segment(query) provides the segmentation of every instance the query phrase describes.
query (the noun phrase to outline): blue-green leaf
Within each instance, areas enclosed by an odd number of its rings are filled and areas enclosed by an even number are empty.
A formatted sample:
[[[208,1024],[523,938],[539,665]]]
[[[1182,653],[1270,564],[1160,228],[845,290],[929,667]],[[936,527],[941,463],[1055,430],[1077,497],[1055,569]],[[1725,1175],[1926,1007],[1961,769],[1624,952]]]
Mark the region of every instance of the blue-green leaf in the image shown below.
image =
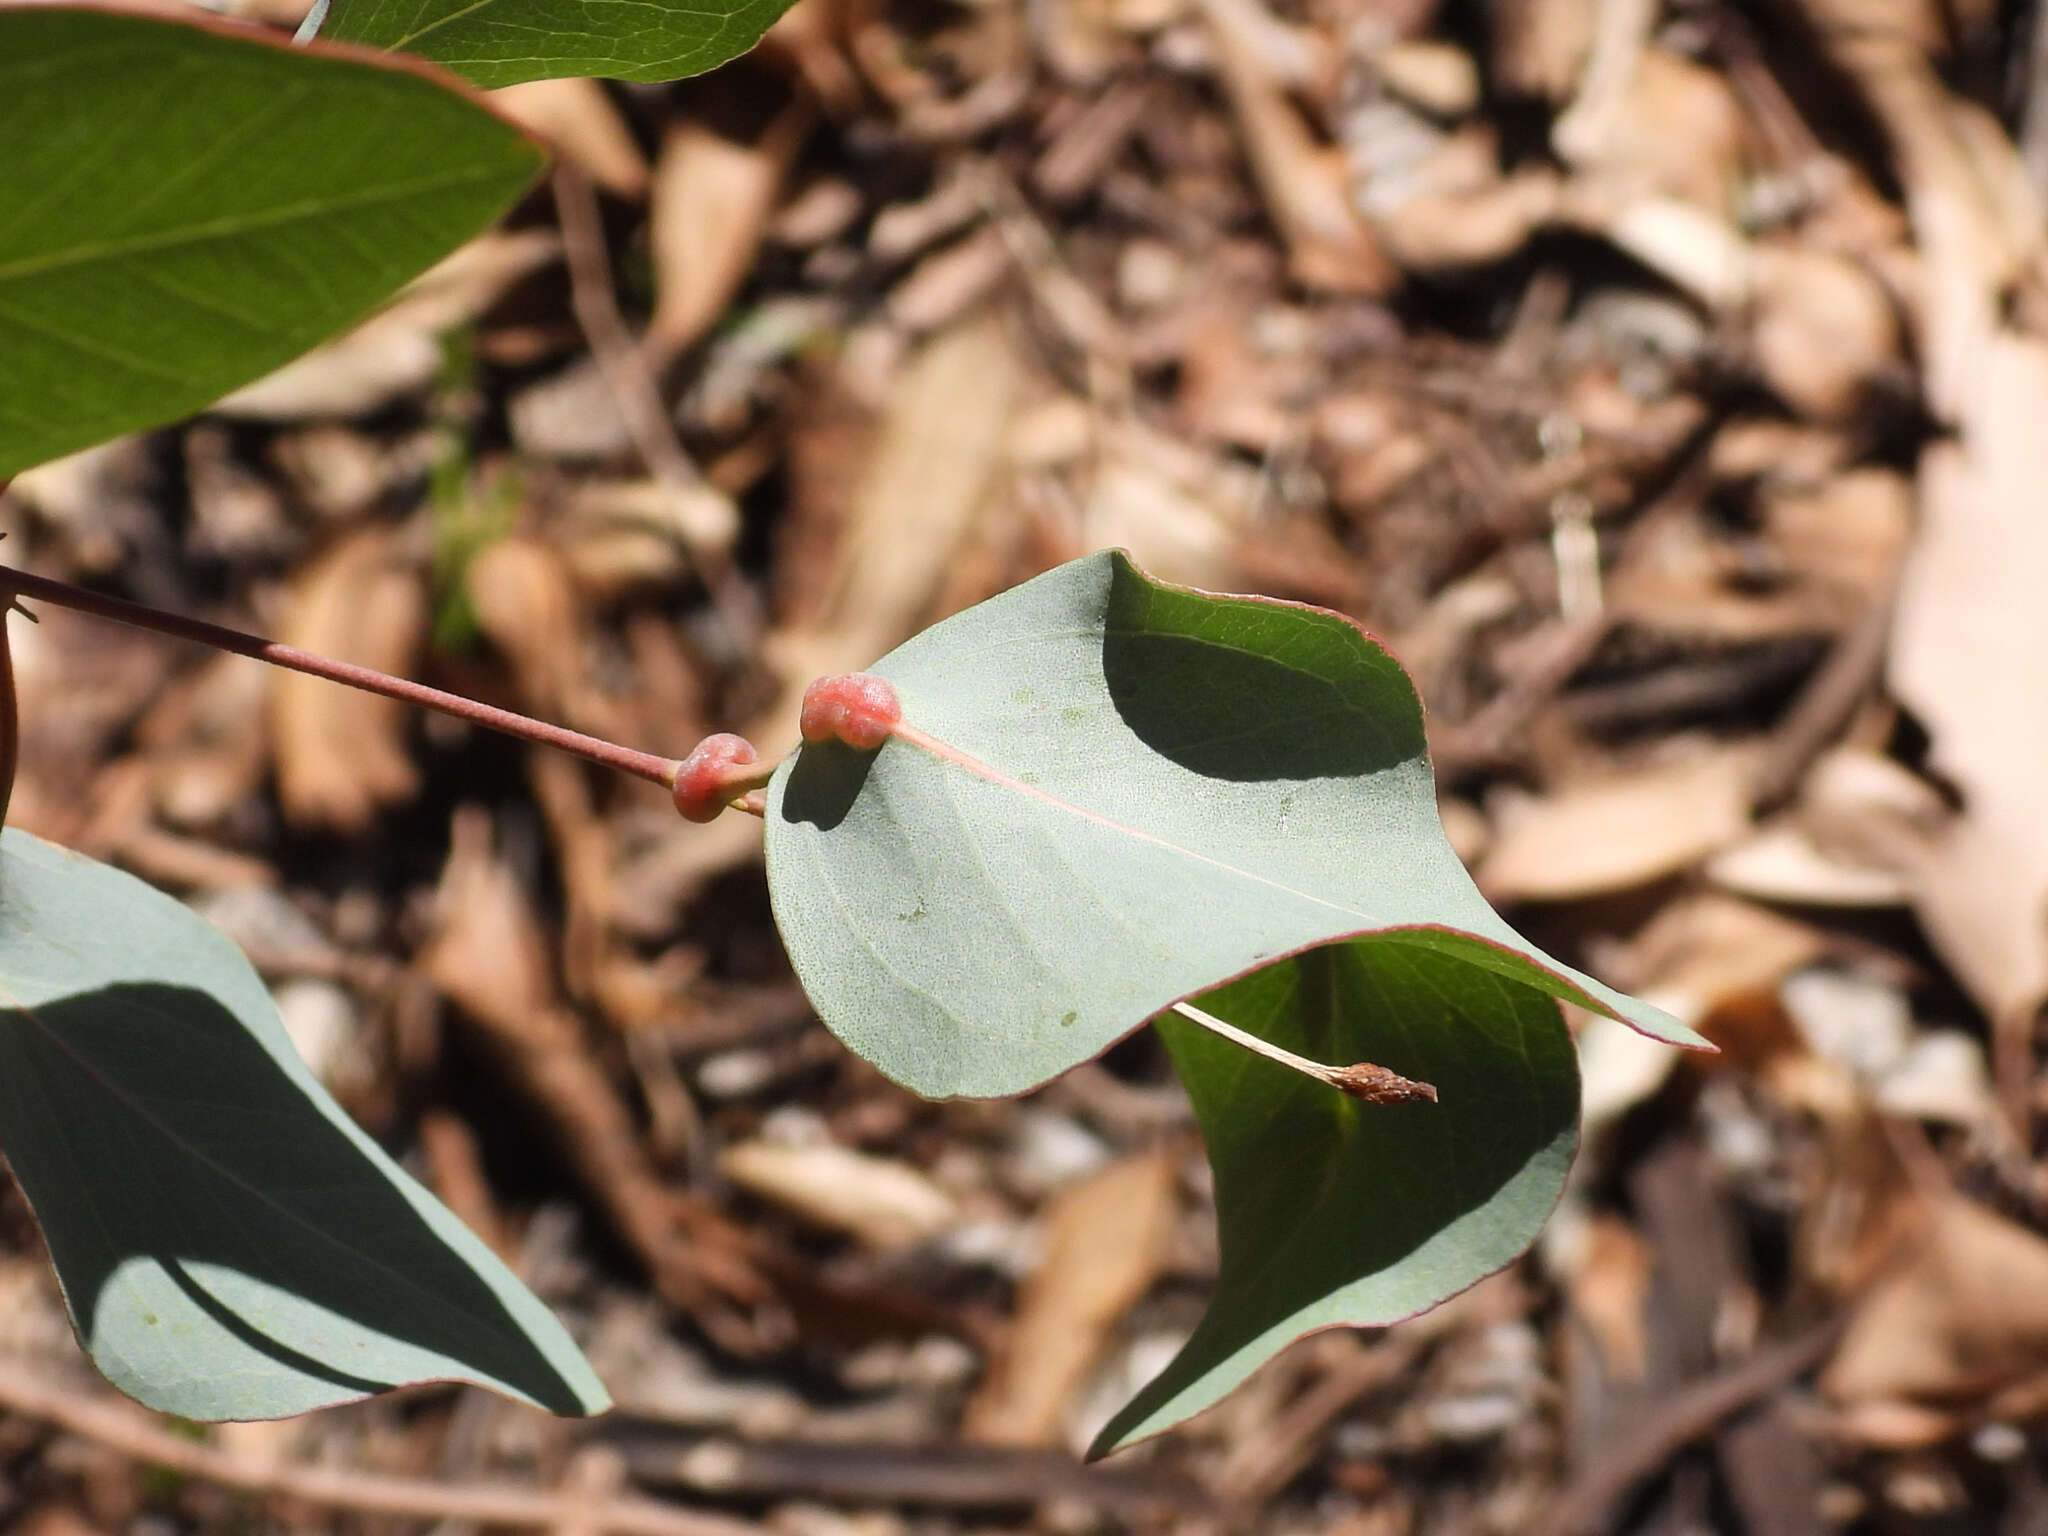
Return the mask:
[[[1152,581],[1118,553],[1076,560],[925,631],[871,668],[897,686],[905,717],[932,745],[893,739],[871,754],[830,743],[803,747],[777,772],[767,799],[767,860],[775,913],[799,977],[828,1027],[893,1078],[928,1096],[1020,1093],[1097,1054],[1171,1004],[1318,945],[1349,939],[1432,952],[1613,1015],[1662,1040],[1701,1045],[1678,1021],[1550,958],[1513,931],[1478,893],[1441,828],[1417,695],[1397,663],[1355,624],[1335,613],[1262,599],[1212,596]]]
[[[558,1322],[479,1241],[350,1121],[295,1055],[264,986],[239,951],[190,909],[123,873],[10,828],[0,838],[0,1144],[42,1224],[78,1337],[110,1381],[145,1404],[192,1419],[269,1418],[345,1401],[403,1383],[450,1378],[476,1382],[560,1413],[591,1413],[607,1406],[605,1391]]]

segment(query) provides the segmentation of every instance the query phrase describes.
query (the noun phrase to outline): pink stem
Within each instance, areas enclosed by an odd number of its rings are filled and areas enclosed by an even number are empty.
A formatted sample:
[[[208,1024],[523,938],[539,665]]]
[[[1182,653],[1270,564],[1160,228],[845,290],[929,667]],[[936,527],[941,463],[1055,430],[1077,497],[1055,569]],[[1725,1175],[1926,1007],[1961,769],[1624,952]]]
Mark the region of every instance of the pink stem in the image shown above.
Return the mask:
[[[426,707],[491,730],[568,751],[588,761],[671,787],[680,761],[640,751],[412,681],[235,630],[88,591],[68,583],[0,565],[0,590],[259,660],[414,705]]]

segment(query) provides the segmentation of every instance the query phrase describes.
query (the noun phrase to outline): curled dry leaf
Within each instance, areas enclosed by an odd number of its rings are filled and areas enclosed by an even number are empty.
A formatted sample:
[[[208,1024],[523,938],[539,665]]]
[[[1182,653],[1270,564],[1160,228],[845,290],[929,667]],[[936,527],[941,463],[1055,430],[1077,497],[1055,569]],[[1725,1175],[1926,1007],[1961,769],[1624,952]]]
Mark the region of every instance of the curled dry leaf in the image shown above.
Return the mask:
[[[406,737],[407,711],[402,704],[295,672],[277,672],[271,682],[271,729],[279,801],[293,824],[353,834],[364,833],[380,808],[411,798],[418,785]],[[425,586],[389,529],[370,526],[346,536],[306,567],[293,587],[291,603],[279,638],[289,645],[403,676],[412,672],[428,622]]]
[[[649,169],[636,141],[603,88],[595,79],[575,75],[516,83],[489,93],[495,108],[548,143],[559,157],[581,168],[594,184],[622,198],[637,200],[648,192]]]
[[[1931,733],[1933,764],[1962,792],[1963,810],[1936,837],[1915,877],[1916,905],[1936,944],[1989,1014],[2015,1031],[2048,996],[2048,790],[2048,712],[2037,706],[2048,667],[2048,524],[2041,515],[2041,489],[2048,481],[2048,344],[2008,334],[1996,337],[1980,357],[1967,394],[1960,441],[1936,443],[1922,457],[1920,530],[1902,576],[1889,670],[1891,685]]]
[[[788,1145],[757,1139],[736,1144],[719,1156],[719,1170],[738,1186],[815,1224],[853,1235],[870,1248],[891,1249],[934,1236],[958,1221],[959,1211],[952,1197],[921,1173],[900,1161],[868,1155],[829,1143]]]
[[[1891,1266],[1870,1289],[1821,1379],[1822,1391],[1839,1403],[1852,1404],[1888,1399],[1937,1400],[1984,1393],[2048,1366],[2048,1240],[1973,1203],[1951,1196],[1920,1212]]]
[[[1722,749],[1606,781],[1581,782],[1551,797],[1510,804],[1497,819],[1494,842],[1476,876],[1482,889],[1495,901],[1575,899],[1624,889],[1679,872],[1740,838],[1749,828],[1748,781],[1750,754],[1739,750]]]
[[[1788,904],[1854,908],[1902,906],[1907,900],[1911,886],[1896,872],[1846,861],[1824,852],[1799,826],[1786,824],[1775,826],[1713,858],[1706,867],[1713,881],[1727,890],[1761,900]]]
[[[681,353],[706,333],[743,286],[752,267],[787,169],[809,126],[809,109],[791,106],[771,122],[755,145],[739,144],[694,121],[679,121],[665,138],[655,172],[650,219],[657,302],[644,346],[657,364]]]

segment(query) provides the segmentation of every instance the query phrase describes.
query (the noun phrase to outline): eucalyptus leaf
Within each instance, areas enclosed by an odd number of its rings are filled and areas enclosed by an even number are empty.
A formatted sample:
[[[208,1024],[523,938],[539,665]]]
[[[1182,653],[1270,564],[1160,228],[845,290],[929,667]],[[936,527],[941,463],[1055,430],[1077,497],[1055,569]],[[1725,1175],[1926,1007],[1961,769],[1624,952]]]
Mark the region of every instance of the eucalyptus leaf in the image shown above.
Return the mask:
[[[707,71],[750,49],[792,0],[717,0],[711,4],[666,0],[584,0],[573,6],[554,0],[334,0],[323,34],[331,39],[407,51],[432,58],[481,86],[498,87],[546,77],[603,76],[639,81],[664,81]]]
[[[1202,998],[1203,1007],[1274,1043],[1326,1062],[1370,1061],[1437,1088],[1438,1103],[1391,1106],[1361,1103],[1169,1014],[1156,1022],[1193,1102],[1214,1174],[1222,1266],[1207,1313],[1177,1358],[1101,1431],[1092,1454],[1115,1450],[1208,1407],[1283,1346],[1306,1332],[1337,1325],[1386,1325],[1425,1310],[1508,1263],[1532,1242],[1560,1196],[1577,1140],[1578,1078],[1574,1049],[1555,1000],[1534,988],[1425,947],[1357,941],[1318,948],[1248,976]]]
[[[499,214],[534,177],[544,158],[533,143],[470,95],[416,63],[383,64],[350,51],[288,48],[265,34],[217,21],[34,6],[0,9],[0,391],[0,477],[74,449],[190,413],[340,331]]]
[[[1093,1056],[1172,1004],[1321,945],[1350,940],[1433,956],[1582,1004],[1677,1045],[1705,1044],[1676,1020],[1548,957],[1514,932],[1484,901],[1451,848],[1438,818],[1419,701],[1405,673],[1379,644],[1341,614],[1264,599],[1214,596],[1155,582],[1113,551],[1076,560],[929,629],[876,663],[925,745],[894,738],[872,753],[830,743],[803,746],[778,770],[767,795],[766,847],[773,908],[797,973],[827,1026],[891,1077],[925,1096],[1018,1094]]]
[[[0,835],[0,1144],[41,1222],[77,1334],[112,1384],[148,1405],[192,1419],[271,1418],[349,1400],[405,1382],[466,1379],[561,1413],[594,1413],[608,1404],[603,1388],[557,1321],[479,1241],[350,1121],[296,1056],[261,980],[231,943],[185,906],[125,874],[11,828]]]

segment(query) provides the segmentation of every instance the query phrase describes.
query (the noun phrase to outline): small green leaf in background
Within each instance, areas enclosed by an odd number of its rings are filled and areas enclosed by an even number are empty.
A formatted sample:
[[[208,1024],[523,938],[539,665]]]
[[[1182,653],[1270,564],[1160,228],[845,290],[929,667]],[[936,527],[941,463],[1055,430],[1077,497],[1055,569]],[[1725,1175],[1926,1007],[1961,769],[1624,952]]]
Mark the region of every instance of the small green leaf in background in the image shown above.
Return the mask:
[[[668,0],[475,0],[334,0],[322,37],[405,51],[431,58],[481,86],[498,87],[541,78],[568,76],[604,76],[637,81],[670,80],[707,71],[750,49],[792,0],[714,0],[710,4]]]
[[[1385,1325],[1421,1312],[1511,1261],[1535,1238],[1562,1191],[1576,1141],[1579,1083],[1573,1046],[1556,1001],[1541,992],[1430,949],[1356,941],[1322,948],[1251,975],[1201,999],[1204,1009],[1313,1059],[1342,1063],[1366,1060],[1437,1087],[1439,1103],[1387,1106],[1358,1102],[1169,1014],[1157,1022],[1195,1107],[1215,1177],[1222,1268],[1207,1313],[1180,1355],[1103,1429],[1092,1450],[1100,1456],[1210,1406],[1296,1336],[1332,1325]]]
[[[1702,1044],[1673,1018],[1546,957],[1504,923],[1475,888],[1440,826],[1417,694],[1396,662],[1354,624],[1335,613],[1261,599],[1212,596],[1153,582],[1117,552],[1076,560],[927,630],[872,667],[897,686],[906,722],[938,740],[944,755],[894,739],[872,754],[831,743],[804,746],[777,773],[769,791],[765,844],[774,912],[802,984],[830,1029],[893,1078],[925,1096],[1018,1094],[1089,1058],[1174,1003],[1318,945],[1347,939],[1429,953],[1611,1014],[1660,1039]]]
[[[99,1368],[120,1389],[152,1407],[193,1419],[281,1417],[423,1379],[467,1379],[563,1414],[601,1411],[606,1393],[559,1323],[461,1223],[391,1161],[328,1096],[295,1054],[264,986],[238,950],[190,909],[123,873],[10,828],[0,835],[0,1145],[41,1221],[77,1333]]]
[[[341,330],[501,213],[543,164],[536,146],[477,101],[418,66],[395,68],[336,50],[296,50],[229,24],[39,6],[0,10],[0,480],[51,457],[192,412]]]

